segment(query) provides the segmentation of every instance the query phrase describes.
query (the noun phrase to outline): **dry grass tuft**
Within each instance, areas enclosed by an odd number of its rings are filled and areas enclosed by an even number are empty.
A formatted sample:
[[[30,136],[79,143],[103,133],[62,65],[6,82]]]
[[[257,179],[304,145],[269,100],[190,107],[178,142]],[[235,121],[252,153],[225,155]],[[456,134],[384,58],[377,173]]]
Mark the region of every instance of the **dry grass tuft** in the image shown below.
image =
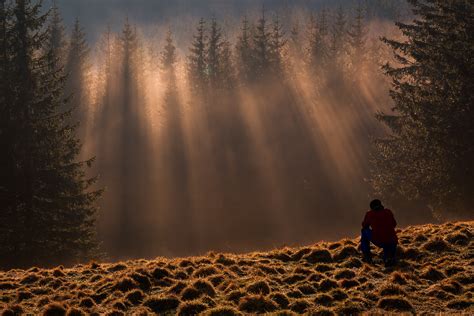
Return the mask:
[[[187,301],[194,300],[200,297],[202,294],[200,291],[191,286],[190,286],[188,287],[187,287],[182,291],[181,296],[182,300]]]
[[[243,312],[252,313],[263,313],[274,312],[278,308],[276,304],[272,301],[260,295],[251,295],[245,297],[241,299],[239,306],[239,310]]]
[[[448,242],[454,245],[465,246],[469,245],[471,238],[466,235],[462,233],[454,233],[447,236],[446,239]]]
[[[177,309],[180,304],[180,300],[176,297],[171,297],[173,296],[167,297],[153,296],[148,298],[144,301],[143,305],[151,309],[153,312],[158,313],[169,312]]]
[[[327,306],[331,306],[334,300],[333,297],[327,294],[318,294],[314,300],[317,305]]]
[[[345,246],[340,251],[335,254],[334,259],[334,260],[338,261],[345,260],[348,258],[353,257],[358,257],[360,256],[360,252],[353,246]]]
[[[260,280],[250,284],[247,288],[247,290],[249,293],[256,294],[268,295],[271,291],[269,286],[267,282],[264,280]]]
[[[214,297],[216,294],[216,292],[212,284],[209,282],[205,280],[198,280],[193,283],[193,287],[201,293],[202,293],[209,296],[210,297]]]
[[[427,250],[428,251],[437,253],[444,252],[451,250],[451,249],[450,245],[440,238],[436,238],[432,240],[430,240],[423,245],[423,249]]]
[[[170,277],[171,275],[169,271],[167,269],[161,268],[157,267],[159,268],[155,268],[152,272],[152,275],[155,280],[161,280],[167,277]]]
[[[311,249],[309,248],[303,248],[299,250],[291,256],[291,260],[294,261],[300,261],[303,257],[311,252]]]
[[[474,305],[474,303],[472,299],[471,300],[461,299],[455,299],[457,300],[453,300],[448,303],[447,303],[446,307],[451,309],[460,310],[465,310],[469,308]]]
[[[407,294],[405,292],[400,286],[394,285],[389,285],[382,288],[379,293],[380,296],[394,296],[399,295],[403,296]]]
[[[331,279],[324,279],[326,280],[322,280],[319,284],[318,289],[320,292],[327,292],[332,289],[337,288],[338,286],[337,282]]]
[[[137,272],[130,274],[131,279],[133,279],[138,285],[141,290],[147,292],[152,286],[151,282],[148,276]]]
[[[2,316],[15,316],[22,315],[24,312],[23,308],[21,306],[17,305],[13,305],[13,306],[6,307],[2,312]]]
[[[193,277],[202,278],[217,274],[219,273],[217,269],[215,267],[211,266],[207,266],[194,271],[193,276]]]
[[[404,275],[399,272],[395,272],[391,274],[390,281],[396,284],[401,285],[406,285],[407,283],[407,281]]]
[[[45,307],[42,315],[45,316],[62,316],[66,315],[67,310],[64,305],[57,303],[51,303]]]
[[[306,296],[311,295],[316,293],[316,289],[310,284],[302,284],[297,287],[298,290]]]
[[[358,258],[353,257],[346,260],[343,262],[342,266],[348,268],[358,268],[362,267],[363,264],[362,261]]]
[[[446,277],[442,272],[432,267],[430,267],[426,270],[421,273],[420,278],[432,281],[439,281],[445,279]]]
[[[332,310],[325,308],[321,307],[318,307],[318,308],[312,311],[311,310],[311,315],[318,316],[332,316],[336,315]]]
[[[21,284],[26,285],[30,285],[36,283],[40,278],[37,274],[33,273],[24,277],[20,282]]]
[[[114,289],[125,293],[126,292],[130,291],[130,290],[138,288],[138,285],[133,279],[126,277],[125,278],[118,280],[114,286]]]
[[[205,313],[206,316],[240,316],[241,314],[240,312],[231,307],[218,307],[210,310]]]
[[[246,294],[239,290],[236,290],[229,293],[226,298],[227,301],[232,302],[237,305],[241,298],[245,296],[245,295]]]
[[[89,298],[84,298],[79,302],[79,306],[81,307],[90,308],[96,305],[95,304],[95,303],[91,298],[87,297]]]
[[[234,264],[237,262],[234,259],[226,257],[226,256],[221,254],[216,260],[215,263],[221,264],[225,266],[229,266]]]
[[[110,266],[107,270],[107,271],[112,272],[116,272],[126,270],[128,268],[127,265],[123,264],[116,264],[112,266]]]
[[[289,305],[290,310],[296,313],[301,314],[305,313],[312,305],[307,301],[303,299],[298,299],[300,300],[296,300],[292,303]]]
[[[411,303],[402,297],[387,297],[389,298],[384,298],[379,301],[378,306],[378,307],[387,311],[396,312],[409,312],[414,310],[414,309]]]
[[[342,306],[336,308],[336,313],[339,315],[357,315],[361,313],[364,309],[360,304],[353,302],[348,302]]]
[[[328,263],[333,261],[331,254],[328,250],[325,249],[321,250],[314,250],[312,251],[307,255],[302,258],[312,264],[321,263]]]
[[[81,310],[82,309],[75,308],[71,308],[66,312],[66,316],[86,316],[86,313]]]
[[[355,278],[356,274],[352,270],[346,269],[342,269],[344,270],[340,270],[335,273],[335,278],[336,280],[345,279],[351,279]]]
[[[423,255],[422,254],[417,248],[409,248],[405,250],[404,250],[400,257],[404,259],[415,261],[419,260]]]
[[[133,290],[127,293],[125,297],[127,301],[131,304],[135,306],[141,304],[145,296],[143,292],[141,290],[135,289],[137,290]]]
[[[329,265],[325,264],[318,264],[314,269],[319,272],[323,272],[322,273],[334,270],[335,268]]]
[[[281,309],[285,309],[289,306],[290,302],[287,296],[281,293],[275,293],[270,296],[270,299],[274,301]]]
[[[361,284],[356,280],[352,280],[342,279],[344,280],[340,281],[340,286],[343,288],[347,289],[355,287]]]
[[[200,302],[185,302],[179,306],[178,311],[177,309],[177,314],[181,316],[193,315],[197,315],[207,310],[208,306]]]

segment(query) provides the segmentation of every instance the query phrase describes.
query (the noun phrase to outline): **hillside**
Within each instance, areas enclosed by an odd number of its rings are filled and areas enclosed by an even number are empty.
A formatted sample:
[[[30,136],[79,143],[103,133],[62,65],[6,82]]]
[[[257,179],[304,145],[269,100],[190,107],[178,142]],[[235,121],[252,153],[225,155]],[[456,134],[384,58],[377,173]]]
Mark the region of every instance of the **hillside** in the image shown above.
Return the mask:
[[[206,256],[180,259],[158,259],[151,261],[141,260],[110,264],[98,263],[77,266],[71,269],[60,267],[49,270],[33,268],[26,271],[12,270],[0,273],[0,308],[4,315],[19,315],[23,313],[57,315],[107,314],[112,315],[149,315],[153,312],[171,314],[195,314],[202,312],[212,315],[228,315],[285,311],[285,314],[314,312],[322,315],[341,314],[355,314],[362,311],[371,311],[380,313],[397,312],[474,314],[473,296],[474,288],[474,221],[435,225],[413,226],[402,230],[399,234],[401,244],[399,265],[393,268],[385,268],[378,260],[372,266],[361,262],[357,249],[357,239],[347,239],[331,243],[324,242],[298,249],[288,248],[267,252],[238,255],[210,253]]]

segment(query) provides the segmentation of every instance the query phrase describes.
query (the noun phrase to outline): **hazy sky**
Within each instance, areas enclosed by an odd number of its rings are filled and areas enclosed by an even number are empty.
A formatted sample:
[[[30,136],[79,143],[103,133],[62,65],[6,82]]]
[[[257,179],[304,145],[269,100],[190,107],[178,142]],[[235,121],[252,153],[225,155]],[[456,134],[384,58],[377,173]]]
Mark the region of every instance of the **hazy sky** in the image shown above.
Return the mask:
[[[356,4],[359,0],[56,0],[61,10],[66,26],[70,26],[76,17],[80,19],[81,23],[85,28],[89,38],[93,40],[109,24],[114,29],[120,28],[126,16],[134,23],[151,25],[164,24],[171,25],[178,32],[189,32],[187,30],[175,28],[183,28],[187,18],[211,17],[216,14],[219,18],[228,17],[239,17],[249,12],[257,12],[264,5],[268,11],[276,11],[283,15],[296,8],[315,9],[323,7],[333,7],[341,5],[348,8]],[[389,2],[380,0],[360,0],[371,8],[384,7],[378,11],[389,12],[390,3],[396,3],[404,0],[394,0]],[[53,0],[44,0],[45,8],[50,7]]]

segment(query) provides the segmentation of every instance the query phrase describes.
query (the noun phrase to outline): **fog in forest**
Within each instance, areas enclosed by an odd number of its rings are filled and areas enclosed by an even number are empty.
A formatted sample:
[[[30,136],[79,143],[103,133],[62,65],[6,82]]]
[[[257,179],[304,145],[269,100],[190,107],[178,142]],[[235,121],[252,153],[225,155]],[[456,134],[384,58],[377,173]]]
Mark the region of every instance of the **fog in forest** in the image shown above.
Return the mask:
[[[58,1],[69,35],[77,13],[87,38],[87,65],[81,68],[84,85],[72,93],[80,103],[76,112],[81,122],[80,135],[83,143],[82,158],[97,157],[91,174],[99,174],[98,186],[106,189],[100,203],[99,236],[109,257],[114,259],[190,255],[213,251],[236,252],[269,249],[285,245],[308,243],[357,234],[363,216],[373,195],[370,183],[370,155],[374,154],[371,139],[387,132],[374,115],[379,111],[390,111],[389,82],[380,69],[381,65],[392,58],[389,50],[379,40],[380,36],[398,37],[392,19],[403,18],[403,8],[383,5],[384,1],[340,1],[341,7],[322,1],[268,1],[264,10],[253,1],[204,1],[208,6],[186,1]],[[427,213],[419,212],[414,217],[402,204],[393,207],[402,225],[429,219]]]

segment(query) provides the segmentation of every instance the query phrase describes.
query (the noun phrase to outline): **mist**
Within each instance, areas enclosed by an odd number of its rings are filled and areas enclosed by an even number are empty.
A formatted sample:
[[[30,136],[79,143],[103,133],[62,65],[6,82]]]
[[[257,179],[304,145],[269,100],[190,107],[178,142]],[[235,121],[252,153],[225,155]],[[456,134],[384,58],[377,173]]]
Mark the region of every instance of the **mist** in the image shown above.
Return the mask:
[[[109,257],[115,259],[194,255],[210,251],[239,252],[335,239],[357,233],[364,213],[373,194],[368,180],[370,173],[371,139],[386,133],[374,115],[379,111],[390,111],[389,84],[379,67],[391,58],[389,51],[377,40],[381,36],[398,36],[389,17],[394,12],[382,8],[363,19],[364,49],[356,52],[345,32],[339,42],[332,38],[337,12],[343,12],[347,31],[354,22],[354,3],[346,0],[339,11],[323,1],[293,3],[267,0],[264,14],[259,3],[240,1],[207,1],[205,5],[187,1],[160,2],[152,1],[83,1],[71,3],[59,2],[67,25],[74,14],[81,16],[90,46],[90,66],[86,72],[88,97],[81,109],[86,113],[80,124],[86,131],[83,138],[83,157],[97,157],[92,174],[99,174],[99,186],[106,189],[100,204],[99,236]],[[278,16],[282,40],[277,63],[257,69],[247,76],[238,49],[242,34],[242,20],[247,16],[252,33],[257,29],[265,15],[269,35]],[[207,80],[190,76],[191,49],[200,16],[215,18],[220,34],[218,48],[222,55],[219,65],[226,68],[213,76],[211,67],[204,71]],[[328,24],[327,34],[322,37],[336,54],[324,60],[311,60],[311,32],[322,19],[323,11]],[[401,225],[431,219],[425,212],[408,215],[413,206],[401,211]],[[167,33],[176,49],[176,60],[167,65],[162,65]],[[206,19],[205,37],[210,37],[211,19]],[[285,6],[292,9],[279,14]]]

